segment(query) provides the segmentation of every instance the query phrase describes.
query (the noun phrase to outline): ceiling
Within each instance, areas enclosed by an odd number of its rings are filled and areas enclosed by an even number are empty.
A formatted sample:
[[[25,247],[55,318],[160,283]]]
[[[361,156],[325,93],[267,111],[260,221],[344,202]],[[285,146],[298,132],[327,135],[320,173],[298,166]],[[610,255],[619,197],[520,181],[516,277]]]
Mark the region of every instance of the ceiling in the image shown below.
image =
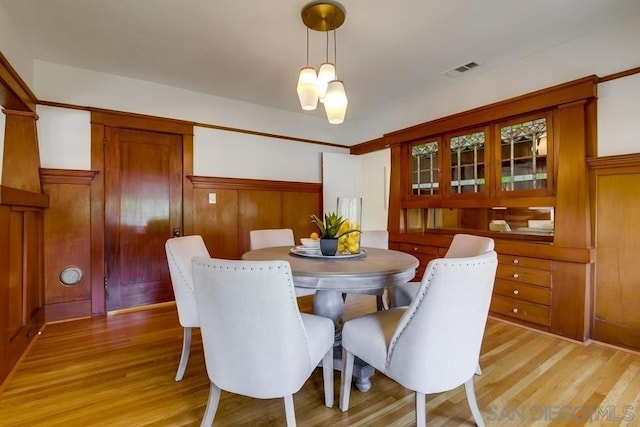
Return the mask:
[[[300,18],[301,8],[309,2],[302,0],[0,0],[0,6],[23,35],[34,57],[42,60],[144,80],[290,111],[301,112],[296,95],[297,74],[306,63],[306,28]],[[337,74],[344,81],[349,101],[347,120],[367,117],[413,97],[428,95],[430,91],[561,44],[640,13],[640,0],[404,0],[342,0],[347,15],[345,22],[337,31]],[[317,68],[325,58],[325,33],[310,31],[310,63]],[[481,65],[457,77],[447,77],[443,72],[472,60]],[[324,115],[322,108],[306,114]]]

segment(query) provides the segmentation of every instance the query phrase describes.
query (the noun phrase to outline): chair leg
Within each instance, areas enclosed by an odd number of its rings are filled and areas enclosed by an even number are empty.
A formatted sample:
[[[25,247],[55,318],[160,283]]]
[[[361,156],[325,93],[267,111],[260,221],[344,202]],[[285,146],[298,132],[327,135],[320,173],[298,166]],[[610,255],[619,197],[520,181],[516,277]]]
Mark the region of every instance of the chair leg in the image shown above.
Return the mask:
[[[201,427],[208,427],[212,425],[217,409],[221,393],[221,389],[212,382],[210,384],[209,396],[207,404],[203,418],[201,422]]]
[[[175,381],[182,381],[187,365],[190,352],[192,332],[192,327],[183,327],[183,343],[182,352],[179,364],[175,378]]]
[[[480,366],[478,362],[478,365],[475,372],[475,375],[480,375],[478,376],[482,375],[482,371]]]
[[[465,383],[465,390],[469,406],[471,410],[474,419],[478,427],[484,427],[484,424],[477,402],[474,389],[473,376]]]
[[[340,395],[340,400],[339,407],[342,412],[346,412],[348,410],[351,386],[353,371],[354,359],[354,355],[343,348],[342,351],[342,359],[343,363],[341,376]]]
[[[322,365],[325,396],[325,405],[330,408],[334,406],[334,378],[333,355],[333,346],[327,352],[323,358]]]
[[[286,421],[287,427],[295,427],[296,425],[295,412],[293,399],[293,395],[285,395],[284,398]]]
[[[415,401],[416,423],[417,427],[426,427],[426,404],[425,400],[426,400],[425,394],[415,391]]]

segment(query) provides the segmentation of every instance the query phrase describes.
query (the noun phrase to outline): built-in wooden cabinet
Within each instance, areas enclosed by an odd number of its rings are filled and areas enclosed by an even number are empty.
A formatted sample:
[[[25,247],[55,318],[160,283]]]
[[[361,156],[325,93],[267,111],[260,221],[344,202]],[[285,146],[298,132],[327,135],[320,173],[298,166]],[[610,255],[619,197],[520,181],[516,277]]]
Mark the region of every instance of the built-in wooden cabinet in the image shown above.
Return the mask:
[[[494,288],[494,295],[492,299],[490,310],[496,315],[502,316],[509,320],[515,320],[541,326],[545,328],[550,327],[551,279],[551,262],[547,259],[533,258],[509,255],[499,255],[498,260],[499,261]]]
[[[385,141],[391,148],[391,183],[389,217],[390,247],[414,254],[421,262],[415,279],[420,279],[428,261],[444,255],[452,237],[458,232],[494,237],[499,263],[490,311],[493,316],[581,341],[590,337],[590,311],[593,259],[592,230],[586,158],[595,152],[595,111],[596,81],[593,76],[544,90],[426,123],[385,135]]]

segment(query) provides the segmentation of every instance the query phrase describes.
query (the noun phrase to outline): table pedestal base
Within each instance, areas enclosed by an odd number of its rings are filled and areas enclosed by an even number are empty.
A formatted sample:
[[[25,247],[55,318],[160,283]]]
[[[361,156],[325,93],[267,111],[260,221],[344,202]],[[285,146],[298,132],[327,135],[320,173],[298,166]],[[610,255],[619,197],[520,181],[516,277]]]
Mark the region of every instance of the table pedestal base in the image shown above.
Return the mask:
[[[354,384],[360,392],[366,392],[370,390],[372,385],[370,378],[375,374],[375,369],[370,365],[355,356],[354,360],[353,375],[355,379]],[[334,369],[342,372],[342,347],[337,345],[334,349]]]
[[[340,323],[342,318],[344,307],[344,301],[342,293],[335,291],[319,290],[314,294],[313,305],[313,310],[315,314],[327,317],[333,320],[335,326],[334,363],[334,369],[342,371],[342,350],[341,341],[342,329]],[[356,378],[355,385],[358,390],[362,392],[367,392],[371,387],[370,377],[374,375],[375,369],[360,359],[355,358],[353,372],[353,377]]]

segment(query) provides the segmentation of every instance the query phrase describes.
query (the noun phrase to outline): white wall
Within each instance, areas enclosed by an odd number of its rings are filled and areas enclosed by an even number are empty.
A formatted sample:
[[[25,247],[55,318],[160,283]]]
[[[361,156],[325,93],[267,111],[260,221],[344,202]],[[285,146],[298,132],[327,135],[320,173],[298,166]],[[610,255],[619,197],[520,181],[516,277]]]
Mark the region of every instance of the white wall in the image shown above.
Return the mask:
[[[4,10],[3,6],[0,3],[0,51],[16,71],[21,78],[31,88],[33,88],[33,57],[28,46],[22,40],[21,33],[18,28],[14,26],[11,20]]]
[[[363,199],[363,229],[370,230],[387,230],[388,204],[388,200],[390,180],[390,149],[385,149],[380,151],[366,154],[361,156],[361,192]]]
[[[387,230],[390,159],[390,149],[358,156],[346,154],[323,153],[323,189],[324,211],[335,211],[337,207],[337,198],[341,196],[348,197],[362,197],[362,230]]]
[[[591,75],[604,76],[640,66],[640,16],[636,16],[614,26],[603,28],[589,35],[521,59],[507,65],[487,64],[485,69],[480,68],[452,80],[452,84],[425,96],[419,96],[386,110],[375,116],[360,121],[345,123],[349,128],[351,137],[358,137],[360,142],[374,139],[386,133],[528,93]]]
[[[201,127],[194,127],[194,175],[207,176],[308,182],[322,182],[321,166],[323,152],[342,153],[348,153],[347,149],[330,147],[318,144],[303,144],[298,142]]]
[[[640,153],[640,73],[631,76],[609,81],[598,85],[598,156],[603,156],[636,153]]]
[[[37,105],[38,118],[37,125],[41,167],[46,168],[91,170],[91,158],[90,154],[91,142],[90,112],[86,111]]]
[[[75,105],[88,106],[183,120],[279,135],[295,137],[339,144],[346,144],[344,135],[345,131],[343,127],[328,124],[325,117],[308,115],[303,112],[291,112],[195,92],[170,86],[37,60],[34,60],[34,92],[39,99]]]

